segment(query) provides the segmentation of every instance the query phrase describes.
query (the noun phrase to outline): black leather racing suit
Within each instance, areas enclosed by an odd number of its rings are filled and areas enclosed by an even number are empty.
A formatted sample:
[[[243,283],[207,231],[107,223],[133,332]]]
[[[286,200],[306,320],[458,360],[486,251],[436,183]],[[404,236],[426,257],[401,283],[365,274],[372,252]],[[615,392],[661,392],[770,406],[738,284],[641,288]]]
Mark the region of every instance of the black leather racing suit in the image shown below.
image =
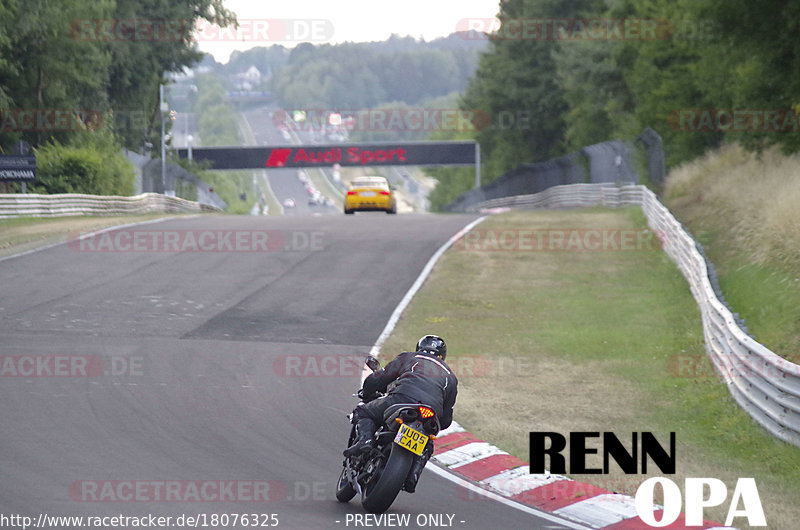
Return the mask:
[[[382,425],[384,412],[390,405],[398,403],[423,403],[434,409],[443,430],[452,424],[453,408],[456,400],[458,379],[447,364],[436,356],[427,352],[405,352],[400,354],[383,368],[370,374],[365,380],[363,386],[363,396],[369,396],[377,391],[388,392],[386,396],[358,406],[355,412],[358,417],[370,417],[376,425]]]
[[[433,409],[439,420],[441,428],[447,428],[452,424],[453,409],[456,399],[458,382],[455,375],[446,363],[436,356],[427,352],[403,352],[383,368],[369,375],[364,381],[362,393],[366,400],[377,391],[386,392],[384,396],[359,405],[354,411],[353,420],[360,440],[344,452],[346,456],[351,452],[360,451],[362,447],[368,447],[378,426],[382,425],[384,413],[389,406],[400,403],[424,403]],[[415,491],[417,481],[427,462],[434,453],[433,443],[428,443],[421,455],[416,457],[402,488],[411,493]]]

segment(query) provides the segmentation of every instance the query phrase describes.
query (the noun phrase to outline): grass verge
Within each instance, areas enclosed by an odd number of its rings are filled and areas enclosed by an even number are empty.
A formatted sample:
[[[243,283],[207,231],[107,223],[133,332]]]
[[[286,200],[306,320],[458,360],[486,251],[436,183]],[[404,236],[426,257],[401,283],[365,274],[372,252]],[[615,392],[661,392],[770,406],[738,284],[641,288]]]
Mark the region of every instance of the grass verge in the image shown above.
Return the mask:
[[[800,170],[800,155],[784,156],[775,148],[756,154],[747,152],[737,145],[729,145],[670,172],[665,189],[665,202],[678,218],[704,246],[719,275],[720,285],[729,306],[744,318],[751,334],[760,342],[776,353],[796,363],[800,362],[800,238],[800,181],[796,176]]]
[[[49,245],[67,241],[69,237],[81,232],[88,232],[104,228],[166,217],[173,217],[177,214],[147,214],[143,215],[111,216],[107,217],[83,216],[74,216],[55,218],[37,218],[25,217],[6,219],[0,219],[0,258]]]
[[[456,245],[443,256],[383,347],[384,355],[409,349],[423,333],[439,333],[449,342],[448,360],[461,378],[455,419],[472,433],[529,462],[528,435],[529,431],[613,431],[623,440],[630,440],[631,432],[651,431],[666,446],[670,432],[677,432],[677,474],[670,477],[682,488],[684,477],[714,477],[724,480],[731,494],[738,477],[755,477],[770,528],[793,528],[800,515],[796,497],[800,449],[776,441],[753,422],[731,399],[727,389],[710,369],[698,369],[706,358],[699,312],[683,277],[661,249],[555,250],[529,250],[530,245],[514,244],[514,233],[521,242],[524,231],[547,234],[578,230],[637,230],[646,226],[640,210],[595,210],[514,212],[490,218],[476,228],[486,242],[491,232],[507,244]],[[575,479],[632,495],[647,476],[661,475],[657,468],[646,475],[624,475],[612,461],[609,475],[570,475]],[[721,508],[706,510],[706,517],[724,523],[728,504]],[[602,467],[601,455],[587,459],[589,467]],[[742,518],[733,523],[746,529]]]

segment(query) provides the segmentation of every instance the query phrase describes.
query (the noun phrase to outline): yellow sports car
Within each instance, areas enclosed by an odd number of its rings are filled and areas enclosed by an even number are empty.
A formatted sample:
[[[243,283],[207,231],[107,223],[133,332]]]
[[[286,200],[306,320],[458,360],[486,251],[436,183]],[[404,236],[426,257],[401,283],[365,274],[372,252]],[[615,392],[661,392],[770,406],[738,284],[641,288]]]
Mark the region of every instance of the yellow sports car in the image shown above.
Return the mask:
[[[384,211],[388,214],[395,214],[397,210],[396,201],[392,187],[388,183],[387,179],[381,176],[365,176],[353,179],[350,185],[344,200],[344,214],[351,214],[357,211]]]

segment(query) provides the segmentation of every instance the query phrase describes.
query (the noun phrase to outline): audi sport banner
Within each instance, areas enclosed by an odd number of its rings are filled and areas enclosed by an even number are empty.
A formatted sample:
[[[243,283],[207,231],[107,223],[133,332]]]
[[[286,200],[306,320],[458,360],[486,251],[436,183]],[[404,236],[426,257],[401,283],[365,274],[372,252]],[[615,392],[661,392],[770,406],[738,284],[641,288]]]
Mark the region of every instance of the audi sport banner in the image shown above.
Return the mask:
[[[31,182],[35,181],[36,173],[36,160],[34,155],[0,155],[0,182],[10,182],[14,181],[27,182]]]
[[[386,166],[409,165],[429,166],[448,165],[474,165],[476,160],[476,143],[472,141],[454,141],[450,142],[381,143],[317,145],[301,145],[278,147],[230,147],[196,148],[192,150],[193,159],[197,161],[211,161],[213,169],[293,168],[316,167],[327,167],[337,164],[341,166]],[[178,149],[179,157],[186,158],[188,154],[187,149]]]

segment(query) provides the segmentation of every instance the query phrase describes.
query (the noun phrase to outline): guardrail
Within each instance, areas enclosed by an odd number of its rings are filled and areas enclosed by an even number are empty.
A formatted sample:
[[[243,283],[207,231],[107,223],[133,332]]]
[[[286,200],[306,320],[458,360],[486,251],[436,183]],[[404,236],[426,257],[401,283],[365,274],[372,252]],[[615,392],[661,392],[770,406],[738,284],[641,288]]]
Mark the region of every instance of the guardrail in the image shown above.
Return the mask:
[[[789,362],[753,339],[742,329],[731,311],[717,296],[709,278],[707,263],[693,238],[649,189],[641,185],[573,184],[550,188],[537,194],[494,199],[470,206],[467,211],[482,211],[497,208],[572,208],[596,206],[618,207],[632,205],[640,206],[648,221],[648,225],[662,240],[664,250],[676,264],[687,280],[701,313],[706,349],[715,367],[722,377],[735,401],[772,435],[795,446],[800,446],[800,365]]]
[[[73,194],[0,194],[0,218],[25,217],[57,217],[79,215],[98,215],[141,214],[159,212],[174,213],[215,212],[222,211],[215,207],[179,198],[153,193],[145,193],[137,196],[104,196]]]

